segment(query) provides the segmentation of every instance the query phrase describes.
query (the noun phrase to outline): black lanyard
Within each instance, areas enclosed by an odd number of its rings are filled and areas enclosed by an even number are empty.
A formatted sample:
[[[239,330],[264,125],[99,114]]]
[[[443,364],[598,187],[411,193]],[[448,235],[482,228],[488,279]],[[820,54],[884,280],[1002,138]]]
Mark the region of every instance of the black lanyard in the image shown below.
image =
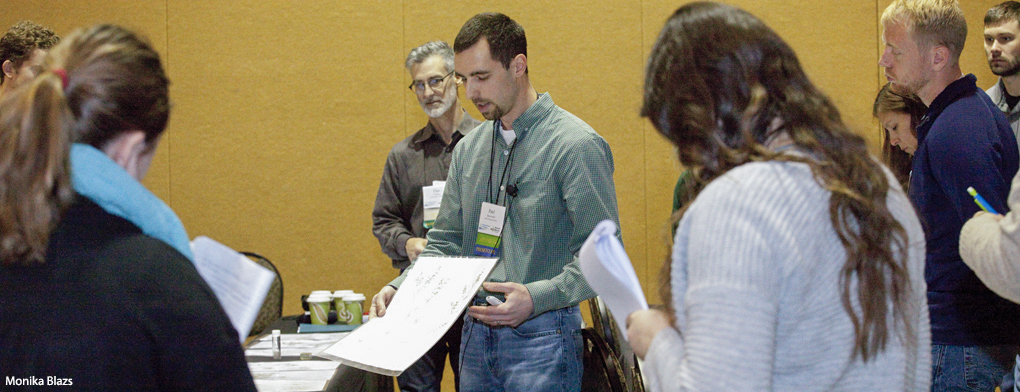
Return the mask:
[[[493,123],[493,131],[490,155],[490,167],[487,185],[487,190],[486,201],[493,204],[499,205],[500,197],[501,194],[506,194],[506,183],[509,182],[509,177],[513,163],[513,160],[516,147],[520,138],[516,136],[510,147],[510,151],[508,155],[508,161],[499,179],[499,185],[494,196],[492,188],[492,176],[494,169],[496,142],[496,137],[501,137],[499,130],[502,121],[496,120]],[[504,198],[504,202],[508,201]]]

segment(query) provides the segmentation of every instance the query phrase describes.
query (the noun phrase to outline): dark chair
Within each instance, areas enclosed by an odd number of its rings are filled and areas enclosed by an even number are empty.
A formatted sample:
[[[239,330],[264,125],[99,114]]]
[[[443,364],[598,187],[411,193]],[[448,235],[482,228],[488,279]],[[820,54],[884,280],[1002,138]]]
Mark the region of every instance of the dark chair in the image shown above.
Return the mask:
[[[620,377],[626,392],[644,392],[644,383],[636,357],[632,349],[622,335],[627,331],[620,331],[612,315],[601,298],[596,296],[587,301],[592,319],[593,326],[588,329],[597,334],[609,348],[615,357],[615,361],[621,369]]]
[[[239,252],[258,264],[272,271],[276,276],[271,285],[257,317],[249,334],[249,337],[260,335],[269,326],[282,317],[283,289],[282,279],[275,265],[268,259],[258,254],[251,252]]]
[[[626,381],[622,367],[615,353],[597,331],[592,327],[582,329],[583,371],[581,391],[590,392],[626,392]]]

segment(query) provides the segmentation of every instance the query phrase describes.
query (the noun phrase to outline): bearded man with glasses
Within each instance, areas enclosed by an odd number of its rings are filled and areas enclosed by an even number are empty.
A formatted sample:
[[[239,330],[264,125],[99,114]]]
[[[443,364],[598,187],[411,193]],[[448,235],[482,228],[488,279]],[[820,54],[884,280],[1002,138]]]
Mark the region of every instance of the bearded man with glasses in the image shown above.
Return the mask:
[[[388,154],[373,211],[373,232],[379,241],[383,252],[392,260],[392,266],[402,272],[422,251],[426,243],[426,234],[431,225],[425,218],[423,187],[433,186],[435,181],[445,181],[451,161],[452,151],[460,139],[481,123],[466,113],[459,103],[458,88],[462,82],[454,73],[454,52],[447,43],[433,40],[412,50],[404,63],[413,80],[409,86],[429,119],[423,128],[395,145]],[[447,355],[448,354],[458,390],[458,362],[462,321],[458,321],[431,350],[397,378],[400,391],[439,391]]]

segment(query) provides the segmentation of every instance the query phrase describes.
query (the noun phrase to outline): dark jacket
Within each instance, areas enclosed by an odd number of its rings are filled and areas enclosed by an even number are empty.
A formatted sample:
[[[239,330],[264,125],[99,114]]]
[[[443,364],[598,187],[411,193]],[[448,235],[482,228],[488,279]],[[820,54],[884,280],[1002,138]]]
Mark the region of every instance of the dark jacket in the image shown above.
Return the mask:
[[[933,344],[950,345],[981,345],[1014,344],[1020,341],[1020,306],[1003,299],[992,293],[962,261],[958,247],[962,225],[980,209],[966,189],[973,186],[1000,214],[1008,211],[1006,201],[1011,181],[1018,168],[1018,145],[1007,120],[986,94],[976,86],[974,75],[967,75],[951,84],[935,98],[917,129],[919,144],[913,158],[909,194],[924,227],[927,242],[926,277]]]
[[[189,260],[167,244],[143,234],[134,224],[108,213],[86,198],[79,196],[51,235],[45,264],[30,266],[0,266],[0,374],[6,387],[16,390],[51,389],[58,383],[70,383],[70,390],[125,391],[255,391],[237,334],[214,295]],[[20,379],[12,385],[7,378]]]

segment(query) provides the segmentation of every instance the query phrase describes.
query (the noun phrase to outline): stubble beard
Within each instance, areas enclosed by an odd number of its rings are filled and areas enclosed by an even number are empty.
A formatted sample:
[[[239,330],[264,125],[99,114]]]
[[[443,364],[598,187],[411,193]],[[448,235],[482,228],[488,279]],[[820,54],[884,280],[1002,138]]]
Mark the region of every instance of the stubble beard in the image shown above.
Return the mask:
[[[1020,72],[1020,56],[1012,61],[1007,61],[1005,68],[999,68],[993,67],[990,63],[990,66],[992,73],[998,76],[1003,77],[1010,77],[1016,75]]]
[[[486,120],[495,121],[501,119],[505,115],[505,111],[495,103],[491,101],[487,101],[485,102],[481,102],[483,104],[487,103],[493,108],[487,113],[481,113]],[[479,102],[475,102],[476,108],[479,104]]]

